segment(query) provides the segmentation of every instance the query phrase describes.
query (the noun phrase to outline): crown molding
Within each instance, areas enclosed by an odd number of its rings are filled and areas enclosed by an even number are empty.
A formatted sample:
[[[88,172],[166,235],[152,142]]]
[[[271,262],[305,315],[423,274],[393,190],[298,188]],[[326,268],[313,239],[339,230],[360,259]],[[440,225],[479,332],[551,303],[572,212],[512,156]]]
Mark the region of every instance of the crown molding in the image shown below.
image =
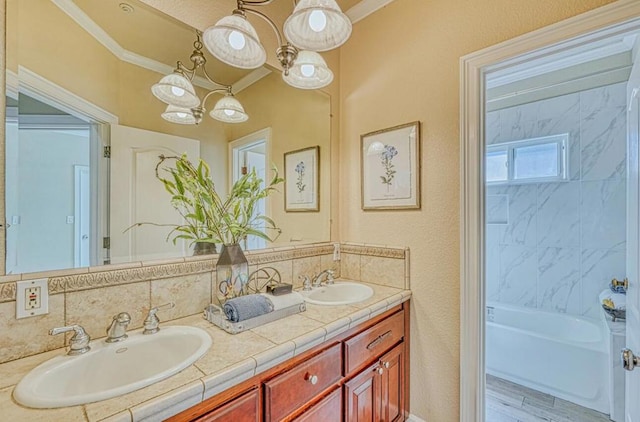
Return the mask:
[[[350,19],[354,24],[362,20],[373,13],[394,1],[395,0],[363,0],[358,3],[345,12],[345,13]]]

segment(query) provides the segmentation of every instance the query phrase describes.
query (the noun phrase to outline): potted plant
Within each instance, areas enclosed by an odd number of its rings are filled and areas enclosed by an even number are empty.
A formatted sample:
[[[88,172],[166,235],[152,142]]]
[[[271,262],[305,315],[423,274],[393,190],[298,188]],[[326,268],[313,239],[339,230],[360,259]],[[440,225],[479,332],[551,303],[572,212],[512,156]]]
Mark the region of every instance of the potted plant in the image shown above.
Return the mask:
[[[190,240],[194,243],[231,245],[237,244],[248,235],[254,235],[271,242],[280,234],[280,230],[271,218],[256,213],[258,202],[276,190],[276,185],[284,181],[274,167],[274,176],[269,184],[262,188],[262,181],[254,170],[242,176],[232,187],[226,198],[220,197],[210,176],[210,167],[201,159],[196,167],[184,154],[180,157],[162,155],[156,167],[156,177],[160,180],[171,197],[171,203],[184,219],[184,223],[173,227],[167,238],[173,237],[174,244],[180,239]],[[167,160],[175,161],[175,166],[163,168],[169,173],[169,177],[163,177],[160,173],[160,169]],[[265,230],[257,228],[259,223],[264,223]],[[273,231],[275,235],[272,239],[266,231]]]
[[[250,234],[272,242],[281,232],[272,219],[256,212],[258,201],[265,198],[275,190],[277,185],[283,182],[274,166],[274,175],[269,184],[262,188],[262,181],[253,169],[235,182],[226,198],[219,195],[211,178],[209,166],[201,159],[196,167],[186,156],[166,156],[162,155],[155,169],[156,175],[171,196],[171,204],[183,218],[184,223],[173,227],[166,239],[173,238],[174,245],[179,239],[189,240],[196,245],[196,253],[215,253],[215,244],[223,244],[216,266],[216,276],[221,301],[243,294],[248,276],[248,263],[238,243]],[[169,176],[163,177],[159,171],[167,161],[174,161],[174,166],[164,167]],[[212,252],[206,252],[206,248],[198,245],[213,245]],[[271,237],[267,231],[273,231],[275,236]],[[262,222],[264,229],[256,228]],[[139,223],[135,225],[145,224],[164,225],[151,223]]]

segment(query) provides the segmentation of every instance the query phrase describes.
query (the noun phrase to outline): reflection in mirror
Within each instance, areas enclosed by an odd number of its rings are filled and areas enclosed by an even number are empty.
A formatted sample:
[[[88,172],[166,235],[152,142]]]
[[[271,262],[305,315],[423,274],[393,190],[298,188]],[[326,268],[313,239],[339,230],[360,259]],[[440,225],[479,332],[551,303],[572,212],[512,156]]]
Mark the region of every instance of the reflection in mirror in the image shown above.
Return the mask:
[[[172,225],[181,222],[154,171],[159,155],[187,155],[192,160],[204,159],[210,166],[217,189],[225,195],[233,179],[233,141],[261,137],[262,147],[245,151],[241,159],[259,161],[269,178],[272,162],[282,174],[284,152],[319,145],[321,158],[320,212],[285,214],[282,194],[272,195],[263,207],[283,231],[276,243],[327,241],[330,235],[329,216],[330,98],[322,92],[297,90],[284,83],[280,73],[265,67],[252,72],[228,67],[206,53],[208,71],[220,82],[230,85],[251,118],[243,124],[224,124],[205,116],[200,126],[172,124],[161,118],[166,106],[151,95],[151,86],[173,70],[177,61],[189,62],[196,30],[137,1],[105,0],[7,0],[7,104],[6,169],[7,274],[191,256],[194,247],[187,242],[167,242],[168,227],[142,226],[126,231],[130,225],[144,221]],[[194,79],[197,95],[201,97],[213,88],[205,79]],[[261,248],[271,245],[248,239],[246,248]],[[212,24],[220,17],[211,16]]]

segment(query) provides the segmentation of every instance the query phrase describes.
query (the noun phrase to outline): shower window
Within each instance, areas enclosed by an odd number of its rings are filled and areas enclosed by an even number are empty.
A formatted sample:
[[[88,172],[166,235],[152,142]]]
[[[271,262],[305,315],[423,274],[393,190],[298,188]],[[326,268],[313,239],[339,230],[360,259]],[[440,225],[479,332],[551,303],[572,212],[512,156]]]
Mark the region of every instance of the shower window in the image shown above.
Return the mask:
[[[486,180],[487,184],[521,183],[547,181],[557,181],[566,180],[568,163],[568,134],[563,134],[539,138],[534,138],[512,142],[491,145],[487,147],[485,164]]]

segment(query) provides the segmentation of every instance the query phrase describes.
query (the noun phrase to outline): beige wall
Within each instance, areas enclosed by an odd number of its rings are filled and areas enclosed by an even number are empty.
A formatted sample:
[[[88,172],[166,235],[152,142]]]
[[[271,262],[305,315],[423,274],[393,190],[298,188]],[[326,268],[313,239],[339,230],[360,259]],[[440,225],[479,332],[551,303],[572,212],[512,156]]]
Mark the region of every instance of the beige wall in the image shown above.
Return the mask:
[[[292,88],[282,80],[281,72],[275,71],[237,95],[250,117],[246,123],[234,125],[227,128],[227,138],[231,141],[269,127],[272,129],[270,159],[276,166],[281,176],[284,176],[284,152],[320,145],[320,212],[284,212],[284,184],[278,188],[279,192],[270,196],[271,217],[282,230],[282,234],[275,243],[288,243],[294,238],[307,242],[328,241],[330,236],[330,229],[329,225],[330,213],[331,164],[330,159],[331,117],[331,101],[328,94],[317,91],[309,91]]]
[[[340,240],[347,241],[409,246],[411,250],[412,328],[411,335],[411,412],[429,422],[451,422],[459,420],[459,57],[605,4],[611,0],[457,0],[397,0],[354,26],[353,36],[341,50],[340,65],[341,128],[340,157]],[[360,207],[359,135],[414,120],[422,121],[422,207],[421,211],[363,212]]]

